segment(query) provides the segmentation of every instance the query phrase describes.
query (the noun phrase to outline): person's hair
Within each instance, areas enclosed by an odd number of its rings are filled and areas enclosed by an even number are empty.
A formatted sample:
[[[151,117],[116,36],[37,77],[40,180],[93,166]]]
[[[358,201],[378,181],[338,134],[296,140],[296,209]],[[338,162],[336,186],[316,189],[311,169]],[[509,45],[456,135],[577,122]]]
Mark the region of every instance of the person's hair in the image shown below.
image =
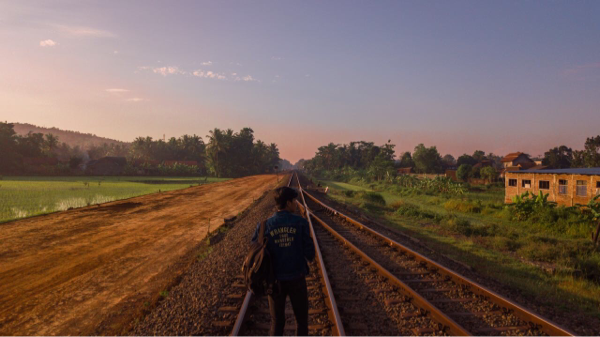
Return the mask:
[[[298,197],[298,193],[295,189],[288,187],[280,187],[276,189],[275,188],[274,198],[277,205],[278,209],[283,209],[285,208],[288,201],[292,201],[296,198]]]

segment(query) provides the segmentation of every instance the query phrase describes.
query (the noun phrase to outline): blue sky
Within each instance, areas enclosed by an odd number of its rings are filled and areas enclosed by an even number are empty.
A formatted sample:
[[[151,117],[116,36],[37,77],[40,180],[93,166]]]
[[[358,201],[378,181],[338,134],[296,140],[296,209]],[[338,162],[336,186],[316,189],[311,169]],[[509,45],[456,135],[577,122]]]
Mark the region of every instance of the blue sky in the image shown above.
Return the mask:
[[[129,141],[138,136],[168,137],[190,132],[205,136],[209,129],[253,127],[258,138],[279,144],[282,156],[292,161],[311,157],[319,145],[367,139],[381,144],[391,138],[399,151],[410,150],[419,143],[437,146],[442,154],[450,153],[456,156],[479,149],[500,154],[522,150],[535,155],[560,144],[581,148],[586,137],[600,134],[600,1],[383,1],[261,2],[221,1],[0,1],[0,119],[71,129]]]

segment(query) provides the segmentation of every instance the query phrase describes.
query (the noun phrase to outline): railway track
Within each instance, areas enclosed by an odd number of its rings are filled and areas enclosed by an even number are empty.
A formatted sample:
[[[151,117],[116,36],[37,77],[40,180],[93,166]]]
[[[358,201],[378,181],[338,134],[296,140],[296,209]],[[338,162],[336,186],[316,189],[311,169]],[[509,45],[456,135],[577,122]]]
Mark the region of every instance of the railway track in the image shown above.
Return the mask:
[[[309,293],[309,334],[314,335],[561,335],[574,335],[568,331],[460,275],[413,251],[381,233],[333,209],[302,188],[298,176],[294,172],[288,181],[288,186],[297,187],[301,193],[297,206],[309,223],[316,250],[316,259],[310,265],[311,273],[307,278]],[[268,335],[270,318],[267,298],[253,298],[251,292],[243,294],[229,295],[239,302],[233,306],[218,309],[232,314],[238,313],[230,335]],[[288,302],[286,309],[286,334],[293,334],[295,327],[293,313]],[[237,283],[234,287],[243,288],[243,283]]]
[[[412,329],[412,334],[491,335],[573,335],[573,333],[551,322],[482,286],[415,252],[390,238],[328,206],[311,194],[300,188],[319,241],[322,245],[326,263],[332,277],[336,276],[335,262],[328,265],[328,255],[332,253],[333,261],[339,261],[344,259],[329,250],[337,244],[344,246],[362,261],[365,268],[378,274],[378,279],[372,278],[368,271],[363,270],[361,279],[378,285],[376,291],[388,306],[397,305],[396,309],[385,308],[387,313],[396,312],[402,317],[421,318],[423,325]],[[373,290],[366,284],[354,282],[354,286],[366,292]],[[392,287],[379,286],[379,281],[384,277]],[[393,315],[390,320],[395,324],[399,322]],[[368,334],[375,334],[379,331],[367,331]],[[357,264],[354,260],[351,270]],[[405,330],[396,334],[406,334]],[[352,276],[353,281],[360,280]],[[347,329],[350,335],[354,331]]]
[[[324,336],[344,336],[345,332],[340,319],[335,299],[332,294],[331,287],[318,244],[312,234],[317,254],[315,260],[309,264],[310,272],[306,279],[308,288],[309,306],[309,334]],[[238,312],[237,317],[231,331],[231,336],[248,335],[268,335],[270,327],[270,317],[268,301],[266,297],[256,298],[248,290],[243,297],[243,301],[230,307],[225,307],[218,309],[224,312]],[[286,324],[284,334],[288,335],[294,333],[296,328],[292,309],[288,299],[286,306]],[[299,186],[297,176],[293,173],[288,181],[287,186]],[[241,275],[234,287],[244,287]],[[306,209],[303,204],[298,203],[304,215]],[[234,295],[238,301],[242,299],[242,294]],[[218,322],[215,324],[224,324]]]

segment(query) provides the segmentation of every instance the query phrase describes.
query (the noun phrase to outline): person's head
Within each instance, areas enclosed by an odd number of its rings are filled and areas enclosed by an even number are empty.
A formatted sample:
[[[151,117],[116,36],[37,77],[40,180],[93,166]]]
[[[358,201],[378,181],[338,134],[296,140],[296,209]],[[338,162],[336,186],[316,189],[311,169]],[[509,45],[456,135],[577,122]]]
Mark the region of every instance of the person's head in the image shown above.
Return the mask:
[[[275,194],[274,198],[276,203],[279,210],[295,210],[295,205],[294,200],[298,197],[298,193],[295,189],[288,187],[280,187],[275,190]]]

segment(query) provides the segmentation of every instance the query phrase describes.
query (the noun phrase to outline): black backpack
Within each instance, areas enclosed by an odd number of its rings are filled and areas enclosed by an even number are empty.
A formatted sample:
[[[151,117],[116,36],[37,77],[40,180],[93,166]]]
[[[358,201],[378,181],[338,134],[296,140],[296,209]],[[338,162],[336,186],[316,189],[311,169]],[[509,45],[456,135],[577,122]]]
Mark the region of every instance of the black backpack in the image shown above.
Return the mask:
[[[273,287],[275,280],[271,257],[266,247],[269,238],[264,235],[265,231],[266,221],[262,221],[260,226],[258,239],[251,244],[250,250],[244,261],[242,270],[247,288],[256,296],[263,296],[273,293]]]

